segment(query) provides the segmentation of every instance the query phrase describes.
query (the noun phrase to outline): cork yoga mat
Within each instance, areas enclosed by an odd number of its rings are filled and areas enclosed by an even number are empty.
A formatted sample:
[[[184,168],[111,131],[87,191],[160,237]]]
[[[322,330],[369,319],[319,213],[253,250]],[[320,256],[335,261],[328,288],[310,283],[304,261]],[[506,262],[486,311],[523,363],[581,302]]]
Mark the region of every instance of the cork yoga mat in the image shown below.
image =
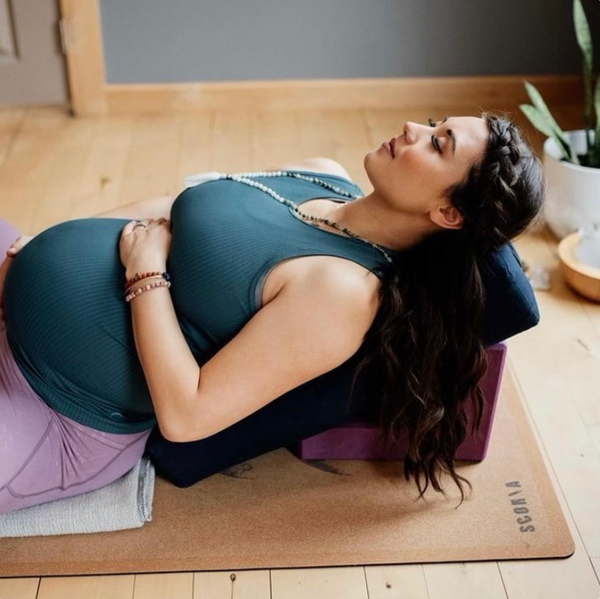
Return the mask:
[[[342,460],[303,462],[283,448],[212,476],[188,489],[178,489],[161,479],[157,479],[152,521],[138,529],[97,534],[0,540],[0,576],[30,576],[280,568],[563,557],[573,554],[574,545],[509,371],[505,373],[488,455],[482,463],[461,464],[459,471],[473,483],[473,496],[456,510],[456,494],[449,485],[452,500],[428,492],[426,501],[416,501],[413,486],[399,478],[400,462]]]

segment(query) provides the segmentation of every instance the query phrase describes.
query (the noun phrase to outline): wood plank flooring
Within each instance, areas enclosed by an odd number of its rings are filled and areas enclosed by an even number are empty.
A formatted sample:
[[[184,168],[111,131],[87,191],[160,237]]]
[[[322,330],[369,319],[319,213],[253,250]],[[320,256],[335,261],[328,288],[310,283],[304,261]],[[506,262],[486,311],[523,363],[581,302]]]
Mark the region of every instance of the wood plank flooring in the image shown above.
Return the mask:
[[[66,597],[128,599],[294,599],[336,597],[366,599],[600,599],[600,305],[581,300],[567,288],[559,271],[555,239],[544,229],[515,243],[523,259],[533,266],[547,266],[551,271],[552,290],[536,293],[543,319],[538,327],[509,340],[509,364],[526,402],[527,410],[578,549],[568,560],[546,560],[273,570],[52,578],[0,579],[0,599],[56,599]],[[239,110],[170,117],[113,117],[77,120],[55,107],[0,109],[0,215],[31,235],[61,220],[90,216],[145,197],[179,193],[184,175],[202,171],[244,171],[275,167],[282,162],[313,156],[326,156],[339,160],[362,188],[370,188],[361,164],[365,153],[396,133],[405,120],[425,121],[426,117],[441,118],[449,108],[417,107],[412,111],[373,110],[289,112],[272,114]],[[562,107],[560,119],[565,127],[577,128],[578,108]],[[525,127],[537,152],[541,150],[542,137],[528,127],[517,113],[511,116]],[[471,112],[457,105],[454,114]]]

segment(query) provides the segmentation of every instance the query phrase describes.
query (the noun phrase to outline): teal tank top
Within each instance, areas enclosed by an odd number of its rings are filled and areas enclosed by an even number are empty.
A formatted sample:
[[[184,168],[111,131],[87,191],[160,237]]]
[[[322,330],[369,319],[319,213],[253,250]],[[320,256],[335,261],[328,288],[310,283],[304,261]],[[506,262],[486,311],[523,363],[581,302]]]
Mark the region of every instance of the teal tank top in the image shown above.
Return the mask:
[[[136,351],[131,325],[130,308],[123,298],[124,270],[119,259],[119,237],[126,220],[97,218],[68,221],[54,226],[35,237],[16,257],[6,279],[4,298],[8,341],[17,364],[32,388],[56,412],[97,430],[121,434],[143,431],[156,425],[151,398]],[[260,308],[263,283],[270,270],[282,260],[300,256],[331,255],[355,261],[379,275],[386,259],[379,251],[358,240],[321,229],[295,216],[293,209],[260,190],[229,180],[216,180],[188,188],[177,197],[171,209],[172,242],[167,267],[171,277],[171,295],[182,332],[199,365],[206,362],[239,332]],[[329,198],[344,202],[350,199],[309,182],[288,177],[256,179],[297,204],[316,198]],[[358,186],[339,176],[317,174],[319,178],[352,193],[363,195]]]

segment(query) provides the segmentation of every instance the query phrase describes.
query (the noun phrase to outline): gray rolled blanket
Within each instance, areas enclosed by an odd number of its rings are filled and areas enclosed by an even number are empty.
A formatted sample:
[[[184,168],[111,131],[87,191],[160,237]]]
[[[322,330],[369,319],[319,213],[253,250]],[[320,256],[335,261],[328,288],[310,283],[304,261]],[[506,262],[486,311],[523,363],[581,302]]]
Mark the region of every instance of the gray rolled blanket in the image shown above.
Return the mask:
[[[132,470],[113,483],[94,491],[68,498],[53,501],[0,515],[0,537],[20,537],[58,535],[113,531],[140,527],[146,522],[151,521],[155,478],[155,472],[153,464],[143,456]]]

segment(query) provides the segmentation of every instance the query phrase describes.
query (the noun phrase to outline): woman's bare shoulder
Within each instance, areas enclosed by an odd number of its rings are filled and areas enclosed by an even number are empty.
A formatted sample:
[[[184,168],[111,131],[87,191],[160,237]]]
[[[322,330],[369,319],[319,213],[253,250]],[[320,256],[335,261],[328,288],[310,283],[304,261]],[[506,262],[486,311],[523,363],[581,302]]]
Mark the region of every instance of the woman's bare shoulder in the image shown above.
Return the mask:
[[[338,293],[344,294],[348,291],[347,284],[355,289],[362,288],[362,292],[372,301],[377,298],[381,283],[377,276],[360,264],[345,258],[334,256],[306,256],[288,260],[276,267],[282,269],[277,273],[279,283],[273,297],[285,288],[301,288],[317,294],[323,301],[336,301]],[[336,281],[337,285],[331,285],[324,289],[320,287],[320,282],[325,280]],[[334,296],[326,296],[330,291]]]
[[[271,170],[303,170],[327,174],[331,174],[343,177],[349,180],[352,180],[346,169],[338,162],[332,159],[324,157],[314,157],[283,164]]]

